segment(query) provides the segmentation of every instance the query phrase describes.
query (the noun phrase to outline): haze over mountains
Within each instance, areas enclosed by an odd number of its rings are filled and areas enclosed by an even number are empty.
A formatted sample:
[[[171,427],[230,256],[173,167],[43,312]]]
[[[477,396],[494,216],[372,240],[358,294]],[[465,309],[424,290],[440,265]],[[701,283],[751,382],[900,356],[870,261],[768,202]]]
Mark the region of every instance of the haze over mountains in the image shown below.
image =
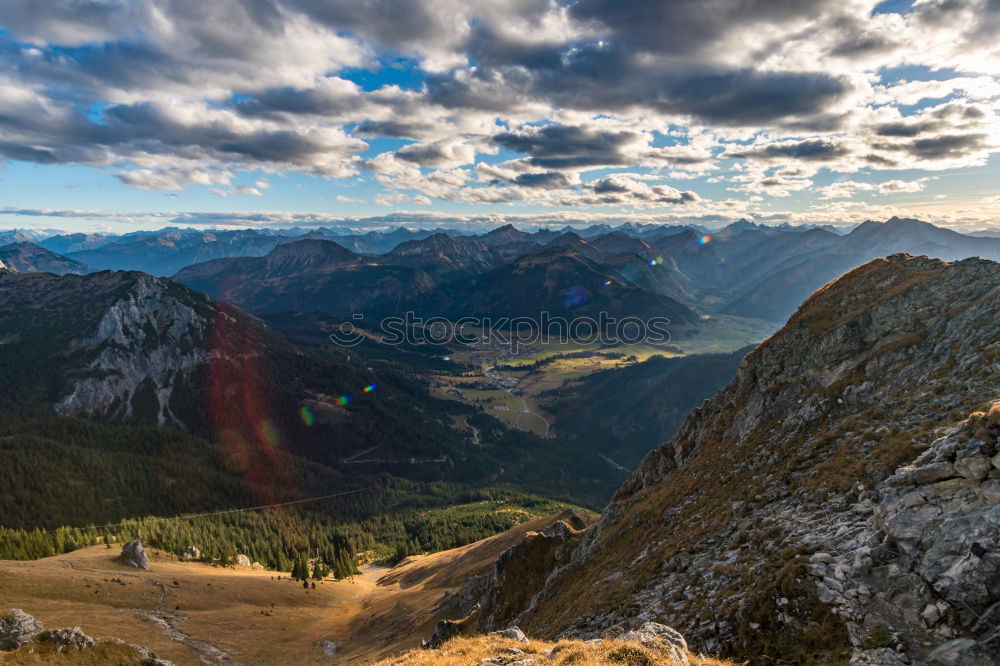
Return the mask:
[[[348,234],[338,229],[291,230],[287,232],[164,230],[160,232],[139,232],[118,238],[79,234],[54,235],[37,241],[41,248],[29,251],[36,261],[14,260],[15,245],[7,246],[9,260],[0,259],[10,270],[40,269],[58,273],[94,270],[141,270],[156,275],[170,275],[212,296],[260,313],[293,310],[349,315],[362,310],[371,317],[408,309],[452,317],[467,315],[536,316],[540,311],[631,312],[641,317],[659,313],[687,328],[702,314],[723,314],[781,323],[815,289],[851,268],[876,257],[903,251],[952,261],[973,256],[1000,260],[1000,238],[965,235],[916,220],[893,218],[884,223],[869,221],[844,234],[818,227],[769,227],[742,220],[709,234],[700,228],[626,224],[614,229],[606,225],[525,232],[508,225],[480,235],[443,230],[405,230]],[[20,240],[15,253],[22,257],[31,246]],[[572,289],[579,289],[579,297],[566,297]]]

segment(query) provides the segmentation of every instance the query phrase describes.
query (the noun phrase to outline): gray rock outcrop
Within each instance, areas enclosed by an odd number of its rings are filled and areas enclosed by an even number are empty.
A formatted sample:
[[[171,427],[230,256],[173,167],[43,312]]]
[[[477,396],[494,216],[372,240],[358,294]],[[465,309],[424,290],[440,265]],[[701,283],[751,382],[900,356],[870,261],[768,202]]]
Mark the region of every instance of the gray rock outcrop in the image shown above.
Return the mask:
[[[638,628],[627,632],[621,635],[621,640],[632,641],[637,641],[649,646],[656,647],[666,652],[672,662],[687,665],[689,661],[687,655],[687,642],[680,633],[668,626],[654,622],[645,622]]]
[[[123,545],[121,551],[121,559],[123,563],[133,567],[148,570],[149,566],[148,557],[142,544],[137,538]]]
[[[13,651],[30,644],[46,643],[58,646],[58,651],[63,653],[66,649],[87,650],[96,646],[98,641],[84,633],[80,627],[64,628],[44,630],[42,623],[20,609],[12,608],[0,614],[0,650]],[[159,658],[156,654],[141,646],[126,643],[115,637],[107,640],[127,647],[135,652],[142,666],[174,666],[173,662]]]
[[[491,632],[491,634],[503,638],[518,641],[516,642],[525,643],[529,642],[527,637],[521,629],[515,626],[509,628],[497,631]]]
[[[83,632],[80,627],[55,629],[43,631],[37,638],[39,642],[43,642],[50,643],[64,647],[70,647],[78,650],[95,647],[97,641]]]
[[[202,555],[199,549],[192,545],[190,545],[185,547],[181,553],[180,558],[183,561],[193,561],[202,559]]]
[[[12,608],[0,613],[0,650],[16,650],[22,645],[31,641],[43,631],[43,625],[32,616],[17,608]]]
[[[125,295],[107,310],[92,336],[76,339],[71,344],[72,351],[92,356],[86,375],[74,381],[70,391],[54,405],[59,414],[131,418],[134,399],[145,387],[152,386],[157,422],[161,424],[183,425],[170,408],[172,392],[184,375],[207,360],[208,352],[202,345],[191,345],[191,340],[203,340],[208,334],[209,324],[205,313],[195,308],[206,309],[207,305],[184,302],[162,280],[142,275]]]

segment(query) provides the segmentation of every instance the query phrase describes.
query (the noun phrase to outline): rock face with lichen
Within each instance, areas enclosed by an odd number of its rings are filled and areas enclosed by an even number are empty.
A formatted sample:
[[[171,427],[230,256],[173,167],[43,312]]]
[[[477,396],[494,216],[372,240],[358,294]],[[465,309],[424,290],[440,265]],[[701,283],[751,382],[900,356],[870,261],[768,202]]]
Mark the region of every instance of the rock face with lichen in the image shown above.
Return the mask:
[[[532,636],[595,638],[653,622],[677,628],[696,649],[760,663],[851,661],[855,664],[1000,664],[1000,444],[1000,294],[1000,264],[977,259],[950,263],[898,254],[865,264],[819,290],[802,305],[784,328],[749,354],[732,383],[688,416],[673,440],[647,457],[566,562],[558,562],[517,622]]]
[[[31,641],[44,630],[42,624],[30,615],[17,608],[12,608],[0,613],[0,650],[16,650],[22,645]]]

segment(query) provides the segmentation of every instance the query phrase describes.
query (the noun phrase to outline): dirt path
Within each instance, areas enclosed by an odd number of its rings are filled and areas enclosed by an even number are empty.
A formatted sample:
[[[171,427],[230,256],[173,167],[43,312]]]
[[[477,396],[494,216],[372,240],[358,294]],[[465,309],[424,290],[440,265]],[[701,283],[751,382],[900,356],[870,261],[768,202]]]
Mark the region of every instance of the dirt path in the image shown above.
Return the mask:
[[[159,589],[159,599],[157,609],[152,611],[140,608],[122,608],[118,611],[149,622],[158,627],[169,638],[190,648],[201,663],[208,665],[221,664],[227,666],[235,666],[236,662],[222,649],[210,642],[194,638],[177,628],[176,623],[182,622],[187,618],[179,612],[166,610],[166,586],[157,580],[136,574],[126,573],[119,571],[107,571],[76,566],[71,560],[60,559],[58,561],[73,570],[120,578],[125,577],[138,579]]]
[[[624,471],[627,469],[611,459],[605,455],[598,452],[597,455],[609,464],[619,470]]]
[[[355,464],[369,462],[375,462],[373,461],[357,460],[357,459],[370,453],[376,450],[379,446],[374,446],[363,450],[347,458],[343,459],[342,463],[347,464]]]
[[[472,430],[473,434],[473,445],[482,447],[480,435],[480,430],[470,423],[469,422],[467,417],[464,422],[466,426]]]
[[[513,389],[505,389],[511,396],[520,400],[522,405],[522,409],[515,419],[514,424],[516,428],[522,415],[526,413],[534,416],[541,420],[545,424],[546,428],[543,438],[547,437],[551,429],[551,424],[544,417],[537,413],[530,410],[524,398],[513,393]]]

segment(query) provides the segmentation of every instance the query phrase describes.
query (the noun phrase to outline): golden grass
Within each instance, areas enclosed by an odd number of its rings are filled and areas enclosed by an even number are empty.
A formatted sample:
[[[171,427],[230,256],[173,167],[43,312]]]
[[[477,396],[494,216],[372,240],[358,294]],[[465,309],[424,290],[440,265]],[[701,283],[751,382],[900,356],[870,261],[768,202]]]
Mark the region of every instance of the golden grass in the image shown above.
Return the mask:
[[[242,664],[326,664],[368,664],[417,645],[432,634],[439,619],[455,619],[437,606],[471,577],[490,570],[500,553],[521,541],[526,533],[543,529],[565,514],[532,520],[501,534],[456,549],[407,559],[392,569],[370,567],[350,581],[323,581],[307,591],[285,574],[243,567],[224,568],[193,562],[180,562],[171,555],[150,548],[151,569],[143,572],[117,562],[118,549],[95,546],[35,561],[0,561],[0,609],[19,608],[39,619],[47,629],[80,626],[83,632],[99,640],[115,638],[144,647],[180,666],[198,666],[202,657],[191,645],[173,640],[144,614],[161,609],[177,617],[176,626],[193,640],[210,642]],[[102,645],[92,651],[66,652],[68,661],[46,660],[47,645],[0,655],[0,664],[133,664],[117,644]],[[323,641],[338,645],[335,656],[327,656]],[[86,661],[103,653],[104,659]]]
[[[140,613],[162,609],[180,616],[177,627],[194,639],[213,643],[239,663],[278,664],[294,653],[298,665],[330,663],[319,643],[323,640],[342,641],[351,635],[350,626],[362,607],[362,601],[375,587],[375,578],[386,570],[372,569],[352,581],[324,581],[306,592],[300,583],[282,574],[243,567],[223,568],[192,562],[179,562],[174,557],[148,548],[152,560],[149,572],[123,566],[116,558],[120,550],[94,546],[50,558],[23,562],[0,561],[0,609],[19,608],[39,619],[47,629],[80,626],[83,632],[97,639],[118,638],[128,643],[140,645],[181,666],[201,664],[198,654],[190,647],[172,639]],[[165,598],[160,605],[161,588]]]
[[[549,642],[533,640],[523,643],[488,635],[470,637],[457,637],[447,642],[438,650],[415,649],[377,663],[376,666],[467,666],[478,663],[482,660],[500,657],[504,663],[525,659],[532,659],[556,666],[650,666],[658,664],[677,664],[665,650],[643,644],[637,641],[605,640],[598,642],[568,641]],[[689,663],[693,666],[735,666],[734,662],[688,653]],[[520,651],[524,654],[506,652],[513,649]]]

